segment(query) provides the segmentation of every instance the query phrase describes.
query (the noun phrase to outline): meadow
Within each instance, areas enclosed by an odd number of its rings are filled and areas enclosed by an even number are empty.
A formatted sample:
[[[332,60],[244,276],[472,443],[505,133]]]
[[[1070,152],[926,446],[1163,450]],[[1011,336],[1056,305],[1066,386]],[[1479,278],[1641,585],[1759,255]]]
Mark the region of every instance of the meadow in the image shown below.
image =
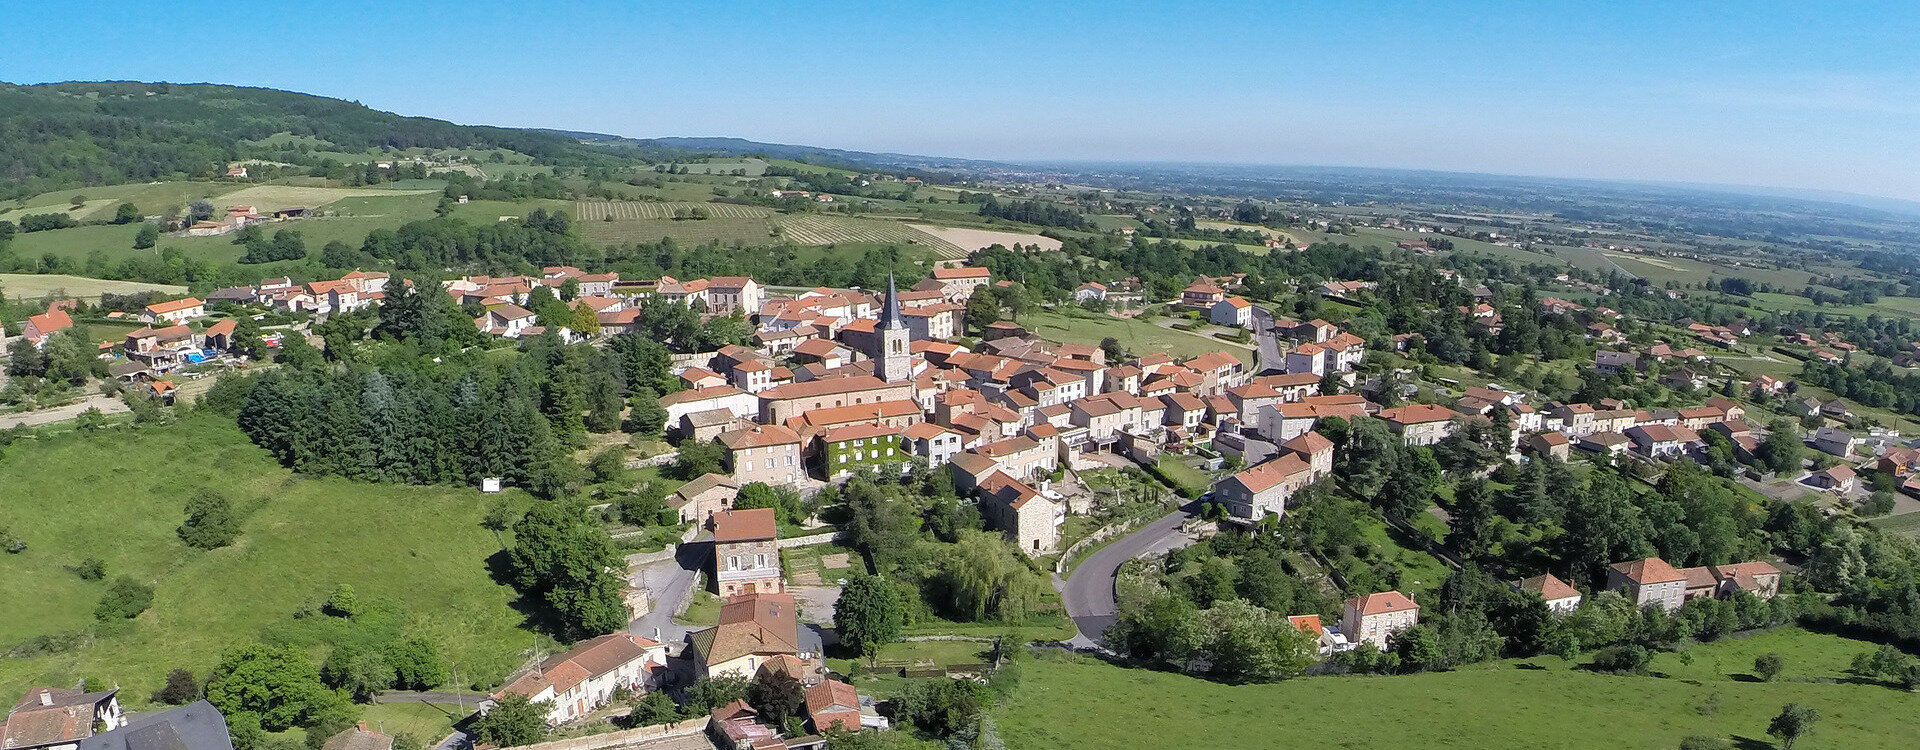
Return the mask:
[[[1398,676],[1332,676],[1299,678],[1272,684],[1231,686],[1175,674],[1113,666],[1087,657],[1028,661],[1012,698],[992,711],[1006,746],[1059,748],[1170,747],[1201,741],[1222,750],[1280,747],[1389,747],[1671,749],[1689,735],[1723,736],[1743,748],[1771,748],[1764,729],[1783,704],[1798,701],[1822,716],[1798,748],[1898,748],[1911,746],[1910,718],[1920,705],[1920,696],[1876,685],[1847,684],[1844,669],[1855,654],[1875,648],[1873,644],[1789,628],[1754,636],[1691,646],[1684,657],[1665,653],[1655,659],[1651,675],[1627,676],[1590,673],[1556,657],[1491,662],[1456,671]],[[1769,684],[1749,677],[1753,655],[1780,652],[1786,663],[1782,678]]]
[[[480,525],[490,501],[474,489],[366,484],[293,475],[248,441],[227,418],[209,413],[193,415],[171,426],[70,433],[16,443],[0,459],[0,486],[8,489],[0,521],[28,546],[0,563],[9,614],[0,618],[0,648],[41,636],[90,632],[89,642],[71,650],[0,660],[0,694],[16,695],[30,685],[70,685],[85,676],[123,685],[123,701],[142,702],[170,668],[186,667],[204,674],[230,645],[255,640],[304,645],[317,660],[345,625],[334,617],[294,617],[341,584],[351,584],[362,601],[397,609],[399,632],[430,637],[459,668],[463,682],[492,682],[512,671],[537,640],[513,605],[518,595],[489,575],[489,560],[503,549],[500,537]],[[126,625],[95,625],[92,611],[106,585],[77,577],[70,569],[91,555],[105,561],[107,576],[129,575],[156,588],[152,607]],[[242,515],[240,538],[230,547],[204,551],[186,547],[176,535],[187,499],[201,492],[219,492]]]
[[[1253,351],[1215,339],[1162,327],[1146,321],[1062,309],[1053,311],[1034,311],[1022,316],[1017,323],[1043,338],[1060,342],[1098,346],[1105,337],[1113,337],[1137,357],[1164,352],[1179,359],[1216,351],[1227,351],[1250,365],[1254,357]]]

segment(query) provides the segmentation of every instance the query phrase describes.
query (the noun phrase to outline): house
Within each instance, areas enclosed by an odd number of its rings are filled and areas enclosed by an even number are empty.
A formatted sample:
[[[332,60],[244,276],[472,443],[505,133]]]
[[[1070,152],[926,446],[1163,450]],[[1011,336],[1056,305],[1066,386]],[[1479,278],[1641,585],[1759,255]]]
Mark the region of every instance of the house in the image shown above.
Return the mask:
[[[681,523],[705,523],[716,514],[730,507],[741,485],[730,477],[709,472],[683,485],[666,499],[667,508],[675,510]]]
[[[1722,599],[1730,598],[1737,592],[1744,591],[1762,599],[1771,599],[1780,591],[1781,571],[1771,564],[1764,561],[1745,562],[1685,569],[1680,572],[1688,577],[1687,599],[1707,597]]]
[[[1600,454],[1608,459],[1625,453],[1634,441],[1625,435],[1617,432],[1597,432],[1582,436],[1579,440],[1578,445],[1581,449]]]
[[[1397,591],[1388,591],[1347,599],[1344,604],[1341,630],[1348,640],[1357,645],[1363,643],[1371,644],[1384,651],[1388,649],[1389,636],[1418,624],[1419,605],[1413,602],[1411,598]]]
[[[1517,590],[1534,593],[1541,596],[1552,613],[1559,615],[1571,614],[1578,609],[1583,595],[1571,585],[1549,573],[1519,581],[1514,585]]]
[[[54,332],[73,327],[73,322],[66,310],[54,308],[42,314],[30,316],[22,328],[21,332],[28,342],[37,347],[43,347]]]
[[[823,734],[829,730],[856,731],[861,728],[861,714],[857,691],[850,684],[837,680],[827,679],[805,691],[805,701],[808,718],[812,729],[816,734]]]
[[[1286,452],[1276,457],[1241,471],[1215,483],[1212,492],[1214,500],[1224,505],[1231,519],[1244,524],[1256,523],[1269,515],[1284,516],[1287,500],[1300,489],[1310,484],[1317,478],[1308,459],[1296,453]]]
[[[1564,434],[1557,432],[1543,432],[1527,436],[1522,441],[1522,445],[1532,454],[1538,456],[1545,456],[1564,461],[1568,460],[1570,456],[1570,441]]]
[[[760,404],[760,421],[767,423],[783,423],[789,419],[814,410],[885,401],[909,401],[913,399],[913,381],[889,382],[870,375],[845,376],[778,385],[757,394]]]
[[[931,278],[921,284],[929,284],[940,292],[947,302],[964,306],[976,289],[989,283],[991,279],[991,271],[983,267],[944,267],[933,269]],[[919,284],[914,289],[924,291]]]
[[[40,748],[55,750],[72,750],[99,732],[111,731],[120,728],[126,721],[117,698],[118,688],[98,692],[37,686],[29,689],[12,708],[0,728],[0,748],[7,750],[34,750]]]
[[[1637,369],[1639,362],[1639,356],[1631,352],[1623,352],[1602,350],[1595,352],[1594,368],[1604,374],[1612,374]]]
[[[1859,438],[1846,431],[1830,427],[1823,427],[1815,432],[1811,442],[1815,448],[1829,454],[1842,457],[1850,457],[1861,442]]]
[[[1813,473],[1805,480],[1808,484],[1840,494],[1847,494],[1853,492],[1857,485],[1857,475],[1853,468],[1845,464],[1840,464]]]
[[[205,316],[205,303],[198,298],[189,297],[178,300],[150,304],[145,307],[142,319],[149,324],[160,324],[177,325],[193,319]]]
[[[1682,427],[1657,424],[1650,424],[1628,428],[1625,433],[1632,442],[1636,451],[1649,458],[1663,458],[1676,457],[1684,454],[1692,444],[1699,442],[1698,435],[1692,430]]]
[[[723,510],[713,514],[711,518],[713,537],[714,560],[713,589],[723,598],[744,594],[778,593],[784,590],[777,536],[777,510],[770,508]]]
[[[1084,302],[1092,300],[1105,300],[1108,292],[1106,285],[1096,282],[1086,282],[1075,289],[1073,297],[1076,302]]]
[[[709,314],[724,317],[735,313],[752,314],[760,309],[764,300],[762,287],[751,277],[722,276],[709,278],[706,299]]]
[[[1209,310],[1217,303],[1221,302],[1225,297],[1225,291],[1203,277],[1181,291],[1180,304],[1186,307],[1201,310]]]
[[[1431,446],[1454,432],[1454,419],[1462,415],[1444,407],[1428,404],[1415,404],[1407,406],[1380,410],[1377,416],[1386,421],[1391,431],[1401,436],[1408,446]]]
[[[1670,613],[1678,610],[1685,600],[1686,576],[1658,557],[1649,557],[1639,560],[1616,563],[1610,566],[1607,573],[1607,589],[1621,591],[1638,609],[1655,604]]]
[[[1246,328],[1252,324],[1252,303],[1241,297],[1235,296],[1223,299],[1210,307],[1209,317],[1213,324]]]
[[[362,721],[326,739],[320,750],[392,750],[393,738],[386,734],[368,729],[366,723]]]
[[[1820,407],[1820,412],[1823,416],[1838,419],[1852,416],[1849,408],[1845,401],[1839,398],[1835,398],[1822,403]]]
[[[678,424],[685,417],[691,414],[723,410],[737,417],[746,418],[757,416],[759,409],[759,400],[755,396],[728,385],[698,386],[668,394],[659,398],[659,403],[667,410],[669,424]]]
[[[728,463],[734,480],[743,485],[754,482],[780,486],[798,483],[805,474],[801,464],[802,440],[793,429],[776,424],[722,432],[716,440],[728,450]]]
[[[77,750],[234,750],[225,717],[209,702],[203,699],[186,705],[162,711],[142,714],[115,729],[98,733],[79,742]]]
[[[535,325],[537,317],[533,312],[514,304],[503,304],[486,309],[485,313],[474,320],[477,329],[490,335],[507,338],[519,338]]]
[[[949,427],[929,422],[921,422],[903,429],[901,435],[906,441],[906,447],[912,455],[925,459],[929,466],[937,467],[945,464],[964,449],[964,435]]]
[[[703,677],[735,676],[752,680],[761,666],[780,657],[800,656],[796,605],[790,594],[763,592],[732,597],[722,605],[717,626],[688,634],[688,654],[696,666],[696,675]]]
[[[981,514],[989,527],[996,528],[1021,550],[1031,556],[1038,556],[1054,549],[1059,539],[1059,528],[1065,519],[1065,505],[1000,471],[994,471],[979,482]]]
[[[869,469],[885,470],[890,467],[896,473],[903,474],[911,468],[910,454],[902,443],[902,428],[883,424],[867,423],[836,427],[823,431],[818,437],[821,447],[819,452],[828,478],[838,480]]]
[[[666,673],[667,647],[650,639],[622,632],[596,637],[576,644],[568,651],[548,657],[510,681],[491,697],[496,701],[509,694],[523,695],[537,705],[545,705],[549,725],[557,725],[580,718],[612,701],[616,693],[622,691],[645,692],[661,687],[661,677]]]

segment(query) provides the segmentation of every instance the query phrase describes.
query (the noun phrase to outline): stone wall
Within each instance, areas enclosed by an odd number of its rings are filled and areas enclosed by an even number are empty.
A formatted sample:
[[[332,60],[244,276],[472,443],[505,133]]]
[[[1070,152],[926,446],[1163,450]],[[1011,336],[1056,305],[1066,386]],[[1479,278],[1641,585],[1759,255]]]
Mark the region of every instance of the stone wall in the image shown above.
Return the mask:
[[[685,737],[706,732],[709,717],[699,717],[672,724],[650,726],[523,746],[523,750],[609,750],[613,748],[642,748],[666,738]]]

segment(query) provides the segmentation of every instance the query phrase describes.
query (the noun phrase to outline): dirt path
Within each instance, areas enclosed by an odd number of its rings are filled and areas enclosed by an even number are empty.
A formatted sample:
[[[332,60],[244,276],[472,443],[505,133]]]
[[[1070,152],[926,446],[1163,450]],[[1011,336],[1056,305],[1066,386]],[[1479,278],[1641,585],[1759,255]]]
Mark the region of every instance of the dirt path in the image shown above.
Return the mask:
[[[10,414],[0,415],[0,429],[11,428],[17,426],[39,426],[74,419],[90,408],[97,408],[102,412],[109,415],[127,412],[128,408],[121,400],[98,395],[93,395],[73,404],[47,409]]]

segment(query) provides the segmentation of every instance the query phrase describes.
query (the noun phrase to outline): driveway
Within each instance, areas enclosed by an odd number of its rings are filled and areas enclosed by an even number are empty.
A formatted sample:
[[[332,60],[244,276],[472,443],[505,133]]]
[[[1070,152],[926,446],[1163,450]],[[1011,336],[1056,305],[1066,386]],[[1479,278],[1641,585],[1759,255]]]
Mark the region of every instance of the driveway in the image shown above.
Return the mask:
[[[711,553],[710,535],[702,533],[708,538],[678,545],[676,557],[630,571],[630,580],[633,585],[649,592],[653,605],[649,612],[632,621],[627,630],[631,633],[656,640],[671,646],[683,642],[687,633],[696,629],[673,622],[673,615],[689,592]]]
[[[1069,643],[1076,647],[1099,647],[1101,634],[1116,620],[1115,584],[1118,569],[1124,562],[1138,557],[1185,547],[1193,542],[1193,538],[1182,532],[1181,527],[1191,516],[1191,505],[1153,521],[1131,533],[1106,545],[1076,567],[1070,577],[1059,585],[1064,605],[1080,633]]]
[[[41,410],[0,415],[0,430],[17,426],[36,426],[74,419],[90,408],[97,408],[105,414],[111,415],[130,411],[121,399],[97,395],[92,395],[73,404]]]

